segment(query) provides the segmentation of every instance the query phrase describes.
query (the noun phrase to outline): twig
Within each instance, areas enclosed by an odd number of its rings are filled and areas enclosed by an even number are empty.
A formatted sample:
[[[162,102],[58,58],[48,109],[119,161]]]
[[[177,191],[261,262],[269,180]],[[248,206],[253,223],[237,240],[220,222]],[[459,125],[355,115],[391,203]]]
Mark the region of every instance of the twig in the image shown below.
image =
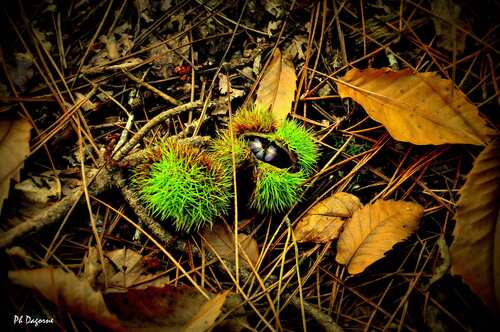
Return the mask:
[[[114,153],[120,149],[125,143],[127,141],[129,132],[132,126],[132,125],[134,118],[134,114],[129,112],[128,114],[128,118],[125,127],[122,132],[120,136],[120,138],[113,150],[113,154]]]
[[[38,231],[45,226],[54,223],[62,218],[80,198],[83,192],[79,191],[67,196],[28,220],[14,227],[3,233],[0,237],[0,248],[4,248],[9,246],[17,239],[30,233]]]
[[[170,96],[146,82],[136,77],[129,72],[124,70],[121,71],[128,76],[130,79],[150,90],[158,95],[162,98],[171,103],[175,105],[180,105],[180,102],[174,98]]]
[[[57,222],[63,218],[71,210],[73,206],[77,204],[81,198],[83,193],[83,188],[80,189],[60,200],[33,217],[3,233],[0,237],[0,248],[8,247],[17,239],[39,230],[46,226]],[[106,169],[102,169],[92,178],[92,182],[89,188],[89,193],[96,195],[108,190],[113,187],[114,182],[110,173]]]
[[[121,186],[120,190],[124,198],[142,223],[153,233],[153,235],[163,242],[165,243],[169,243],[175,238],[163,228],[159,224],[155,219],[151,217],[146,209],[142,205],[138,198],[134,194],[132,190],[125,186]]]
[[[61,220],[80,201],[83,192],[83,188],[78,188],[74,193],[63,198],[28,220],[0,234],[0,248],[8,247],[17,239],[40,230],[44,227],[55,223]],[[167,243],[173,238],[172,235],[158,231],[158,226],[154,219],[150,217],[142,206],[136,201],[129,199],[134,196],[129,188],[124,191],[123,180],[120,173],[112,173],[107,168],[90,170],[89,173],[95,172],[96,175],[91,179],[88,191],[90,195],[95,196],[116,187],[120,187],[125,198],[141,221],[143,221],[150,231],[161,240]],[[147,150],[142,150],[126,157],[124,160],[128,165],[136,165],[144,160],[147,156]],[[208,137],[197,136],[178,140],[181,142],[198,146],[202,146],[207,143]]]
[[[154,117],[135,134],[113,157],[114,160],[118,161],[124,157],[127,153],[131,151],[134,146],[153,128],[172,116],[191,109],[202,106],[202,101],[195,101],[181,105],[169,110],[163,112]]]

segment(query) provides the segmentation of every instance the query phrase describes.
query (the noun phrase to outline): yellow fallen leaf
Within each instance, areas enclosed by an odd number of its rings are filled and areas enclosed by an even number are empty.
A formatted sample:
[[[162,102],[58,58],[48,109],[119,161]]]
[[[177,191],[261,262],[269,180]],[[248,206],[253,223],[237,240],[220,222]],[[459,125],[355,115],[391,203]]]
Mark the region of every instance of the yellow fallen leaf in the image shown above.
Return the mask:
[[[99,324],[112,330],[122,330],[121,324],[118,318],[108,310],[101,293],[96,291],[92,288],[87,280],[81,280],[71,272],[66,272],[60,269],[48,268],[40,268],[42,269],[27,270],[9,271],[8,276],[11,282],[15,284],[35,290],[62,309],[91,321],[94,321]]]
[[[417,229],[419,221],[423,215],[424,209],[418,204],[410,202],[388,200],[390,201],[377,200],[375,203],[367,205],[353,213],[352,217],[345,223],[344,228],[338,240],[336,260],[338,263],[348,265],[348,272],[352,274],[361,273],[370,265],[384,256],[385,253],[393,247],[393,245],[405,239]]]
[[[199,332],[206,331],[212,326],[219,315],[229,293],[229,291],[225,291],[222,293],[218,294],[213,298],[208,301],[203,305],[195,316],[188,322],[186,324],[183,330],[185,332]]]
[[[223,225],[219,224],[215,224],[211,229],[207,229],[203,232],[203,236],[210,245],[211,246],[207,246],[210,251],[214,251],[223,258],[234,262],[235,253],[234,238],[234,233],[230,231]],[[254,266],[257,262],[259,257],[259,252],[258,245],[255,239],[248,235],[241,233],[238,234],[238,239],[240,246],[240,258],[244,264],[248,264],[248,263],[245,257],[241,252],[241,248]]]
[[[344,218],[351,217],[354,212],[362,207],[360,200],[356,196],[347,193],[339,192],[332,195],[316,203],[302,218],[297,224],[294,231],[297,242],[307,242],[324,243],[336,239],[339,235],[340,231],[345,220]]]
[[[350,70],[342,79],[337,81],[338,94],[343,98],[350,97],[362,106],[372,119],[383,124],[394,139],[420,145],[431,144],[436,145],[448,143],[484,145],[489,136],[494,134],[494,130],[488,127],[476,108],[461,91],[455,88],[450,80],[440,78],[435,72],[415,73],[410,69],[395,71],[389,68],[380,69]]]
[[[257,93],[256,103],[266,108],[273,113],[277,121],[280,122],[286,119],[287,115],[290,113],[296,87],[296,82],[297,78],[293,64],[290,63],[282,58],[280,50],[276,49],[266,71],[263,76],[258,88]]]
[[[31,125],[27,120],[21,118],[13,120],[6,118],[2,118],[0,121],[0,156],[1,160],[0,165],[0,213],[2,209],[3,201],[8,197],[10,184],[11,179],[18,181],[20,180],[20,170],[23,166],[23,162],[30,151],[30,147],[29,145]]]
[[[500,311],[500,137],[487,146],[477,157],[464,185],[460,191],[460,198],[457,203],[457,211],[454,217],[456,224],[453,234],[454,238],[450,249],[452,274],[458,274],[484,302],[492,308]]]

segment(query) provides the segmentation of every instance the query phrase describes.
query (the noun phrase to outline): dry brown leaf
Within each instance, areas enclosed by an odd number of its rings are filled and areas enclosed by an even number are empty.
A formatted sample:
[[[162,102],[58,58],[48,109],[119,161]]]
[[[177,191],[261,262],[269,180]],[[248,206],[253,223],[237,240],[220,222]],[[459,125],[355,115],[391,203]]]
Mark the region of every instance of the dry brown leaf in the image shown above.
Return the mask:
[[[52,171],[42,173],[38,176],[32,176],[21,182],[15,185],[15,189],[23,194],[23,197],[28,201],[34,203],[45,204],[51,201],[60,199],[62,192],[62,186],[61,182],[57,176],[53,175]]]
[[[229,295],[225,292],[214,297],[211,293],[212,300],[208,300],[194,288],[183,286],[176,287],[169,285],[161,287],[150,287],[143,289],[130,289],[125,292],[116,292],[103,294],[108,307],[120,318],[122,324],[129,331],[179,331],[190,326],[211,326],[221,311],[221,307],[225,304],[229,311],[241,305],[241,298],[232,296],[225,299]],[[204,318],[206,323],[200,322]]]
[[[176,287],[168,285],[162,287],[150,287],[143,289],[129,289],[125,292],[114,292],[104,294],[105,301],[108,306],[119,318],[127,330],[144,328],[160,328],[166,331],[179,331],[197,312],[207,300],[196,289],[187,287]]]
[[[190,48],[189,45],[190,43],[189,36],[185,34],[181,35],[176,34],[166,36],[166,43],[160,41],[154,36],[149,36],[150,45],[155,45],[151,47],[149,52],[154,64],[153,70],[166,78],[172,75],[171,67],[182,65],[184,59],[188,58]]]
[[[83,270],[82,279],[87,280],[92,287],[95,287],[95,283],[98,275],[102,270],[102,265],[99,260],[99,255],[98,251],[96,247],[90,247],[88,253],[83,259]]]
[[[278,122],[284,121],[291,110],[292,103],[294,99],[294,94],[296,87],[296,82],[297,78],[293,64],[290,63],[282,58],[279,49],[276,49],[270,62],[263,76],[258,88],[257,93],[256,103],[268,109],[273,113]]]
[[[450,52],[456,51],[457,54],[462,54],[465,48],[466,34],[465,32],[453,26],[454,25],[459,26],[469,31],[470,27],[464,20],[460,18],[461,7],[456,1],[444,0],[431,0],[431,10],[433,14],[432,19],[435,28],[437,39],[437,45],[442,48]]]
[[[23,166],[23,162],[31,150],[29,145],[31,125],[28,121],[22,118],[13,120],[4,118],[0,120],[0,157],[2,160],[0,163],[0,213],[2,209],[3,201],[8,197],[10,184],[11,179],[18,181],[20,180],[20,170]]]
[[[147,266],[142,255],[130,249],[118,249],[105,253],[104,273],[102,269],[103,265],[100,262],[98,252],[95,247],[91,247],[88,254],[84,260],[84,278],[88,280],[91,284],[95,284],[101,287],[107,286],[106,292],[117,291],[121,291],[131,288],[146,288],[152,286],[161,287],[169,282],[169,277],[161,272],[154,274],[147,272]]]
[[[417,229],[419,221],[423,215],[424,209],[418,204],[410,202],[388,200],[390,201],[377,200],[375,203],[367,205],[360,209],[354,212],[352,218],[347,221],[338,241],[336,261],[339,263],[348,265],[348,272],[352,274],[361,273],[370,265],[384,256],[385,253],[393,247],[393,245],[405,239]]]
[[[211,229],[206,229],[203,234],[205,239],[211,245],[206,247],[208,247],[210,251],[215,250],[216,253],[223,258],[234,262],[235,253],[234,240],[234,233],[230,231],[223,225],[219,224],[215,224]],[[257,263],[259,255],[258,245],[255,239],[248,235],[240,233],[238,235],[239,246],[246,254],[254,266]],[[240,258],[244,264],[248,264],[244,255],[240,252]]]
[[[436,145],[448,143],[483,145],[495,131],[488,127],[476,108],[461,91],[455,88],[450,80],[440,78],[437,74],[432,72],[420,73],[415,73],[410,69],[395,71],[389,68],[380,69],[350,70],[337,84],[339,95],[343,98],[349,97],[361,105],[372,119],[383,124],[394,139],[419,145],[432,144]]]
[[[218,294],[214,297],[205,303],[200,309],[196,315],[187,322],[183,330],[185,332],[191,332],[206,331],[212,326],[219,315],[229,293],[229,291],[225,291],[222,293]]]
[[[33,67],[34,62],[33,55],[29,52],[24,53],[14,53],[15,62],[15,66],[8,66],[9,71],[13,82],[22,90],[20,91],[26,91],[28,83],[31,81],[35,73]]]
[[[362,207],[360,200],[356,196],[347,193],[339,192],[332,195],[316,203],[302,218],[295,227],[295,236],[298,242],[307,242],[324,243],[336,239],[339,235],[341,228],[345,221],[344,218],[351,217],[354,212]]]
[[[62,309],[66,310],[87,320],[94,321],[98,324],[113,330],[121,330],[122,327],[117,317],[108,310],[101,293],[93,290],[87,280],[81,280],[72,273],[64,271],[60,269],[48,268],[40,268],[42,269],[27,270],[9,271],[8,276],[11,282],[15,284],[35,290]]]
[[[106,46],[107,55],[109,59],[114,60],[120,57],[119,47],[115,38],[114,35],[112,35],[108,37],[104,35],[99,38],[101,42],[103,42]]]
[[[74,103],[82,103],[81,106],[81,108],[85,111],[94,111],[98,109],[98,108],[97,104],[96,104],[89,99],[89,97],[81,93],[77,92],[75,92],[76,102]]]
[[[460,198],[457,203],[457,211],[455,215],[456,225],[453,233],[454,239],[450,249],[451,259],[451,272],[462,276],[463,279],[471,288],[487,305],[500,311],[500,179],[500,137],[487,146],[477,157],[464,185],[460,191]]]

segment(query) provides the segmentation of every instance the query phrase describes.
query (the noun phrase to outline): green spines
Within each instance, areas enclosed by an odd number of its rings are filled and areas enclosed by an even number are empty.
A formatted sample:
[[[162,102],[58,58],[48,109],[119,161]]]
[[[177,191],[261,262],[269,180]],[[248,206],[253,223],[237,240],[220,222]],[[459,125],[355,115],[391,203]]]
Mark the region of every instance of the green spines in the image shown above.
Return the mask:
[[[314,142],[313,135],[303,127],[299,125],[294,121],[285,120],[270,137],[272,139],[280,143],[296,155],[297,161],[298,171],[291,168],[279,168],[269,164],[259,161],[257,165],[256,187],[252,197],[251,207],[255,208],[260,213],[269,213],[282,212],[291,207],[298,201],[303,191],[303,184],[312,173],[316,165],[318,156],[318,148]]]
[[[140,198],[152,214],[163,220],[172,220],[175,227],[178,231],[188,232],[200,229],[203,225],[211,224],[215,218],[228,212],[232,199],[232,180],[231,173],[206,152],[194,147],[172,143],[166,143],[161,146],[161,158],[157,161],[152,163],[148,171],[136,175],[136,183],[139,188]]]
[[[242,165],[244,161],[250,159],[251,152],[248,148],[246,142],[242,137],[236,138],[232,140],[228,132],[224,132],[226,133],[221,134],[219,138],[213,141],[211,146],[210,151],[214,158],[222,164],[229,168],[232,168],[232,154],[234,150],[234,152],[236,167],[238,168]],[[234,146],[232,145],[234,140]]]
[[[265,109],[257,105],[252,110],[240,110],[233,120],[233,131],[236,137],[232,140],[227,131],[213,143],[213,150],[219,160],[228,167],[232,167],[232,148],[234,151],[237,170],[241,167],[254,167],[254,178],[255,186],[248,206],[256,209],[259,213],[273,213],[282,212],[289,208],[298,201],[303,189],[302,185],[313,172],[318,158],[318,149],[315,143],[313,134],[295,121],[286,120],[278,125],[275,121],[272,114]],[[256,157],[250,150],[247,144],[246,137],[260,137],[274,143],[290,152],[296,159],[295,164],[290,167],[280,168]],[[233,140],[235,145],[232,147]]]
[[[317,162],[318,152],[312,133],[294,121],[286,120],[277,124],[272,114],[262,107],[256,106],[251,110],[242,110],[234,117],[231,130],[224,131],[219,138],[213,141],[209,150],[203,151],[198,148],[169,141],[151,148],[148,161],[137,167],[133,178],[140,199],[153,215],[164,221],[172,221],[174,226],[178,231],[187,232],[198,230],[205,225],[211,225],[215,219],[228,213],[233,199],[233,153],[237,172],[245,168],[249,171],[241,174],[253,174],[252,179],[256,186],[242,189],[251,191],[249,207],[256,209],[259,213],[277,213],[286,211],[298,201],[304,189],[303,184],[313,172]],[[284,164],[280,158],[286,158]]]
[[[292,173],[285,169],[281,169],[265,163],[260,163],[257,165],[256,186],[250,204],[251,207],[256,209],[260,213],[277,213],[282,212],[289,208],[298,201],[302,190],[302,184],[307,178],[303,172]]]
[[[255,105],[251,110],[244,109],[239,111],[234,118],[232,122],[233,131],[236,136],[246,133],[251,132],[266,133],[273,132],[276,128],[277,124],[272,114],[264,108],[259,105]]]
[[[318,156],[318,149],[314,141],[312,133],[303,127],[299,125],[294,121],[287,120],[275,131],[274,137],[277,141],[281,142],[287,146],[291,151],[297,155],[299,167],[308,175],[313,171],[316,165]]]

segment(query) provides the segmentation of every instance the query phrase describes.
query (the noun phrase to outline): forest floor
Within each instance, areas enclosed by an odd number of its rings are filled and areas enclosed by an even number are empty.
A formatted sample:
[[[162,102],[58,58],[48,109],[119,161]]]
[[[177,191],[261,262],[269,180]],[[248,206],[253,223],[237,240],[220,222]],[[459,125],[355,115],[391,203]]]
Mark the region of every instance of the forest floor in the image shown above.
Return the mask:
[[[0,201],[2,264],[2,301],[8,308],[3,325],[12,330],[135,330],[244,331],[248,330],[373,331],[491,331],[499,320],[492,309],[464,283],[450,257],[459,191],[483,147],[481,143],[411,144],[412,140],[397,139],[385,121],[376,120],[361,101],[340,97],[339,87],[353,68],[435,72],[464,94],[491,130],[500,123],[498,12],[500,7],[497,1],[291,1],[269,0],[223,1],[214,0],[56,1],[17,1],[3,5],[0,44],[0,159]],[[300,200],[282,212],[259,213],[246,204],[251,194],[239,194],[238,204],[211,221],[215,225],[185,234],[177,231],[168,220],[161,221],[138,198],[132,177],[146,149],[167,138],[206,148],[226,129],[241,109],[251,109],[263,77],[277,51],[295,74],[297,82],[284,82],[293,97],[285,116],[308,129],[320,151],[315,169],[301,189]],[[340,239],[308,240],[300,236],[298,226],[319,203],[338,192],[349,193],[366,206],[381,200],[406,201],[423,208],[415,230],[389,244],[384,253],[357,273],[339,262]],[[428,136],[441,136],[430,129]],[[249,176],[247,184],[258,180]]]

